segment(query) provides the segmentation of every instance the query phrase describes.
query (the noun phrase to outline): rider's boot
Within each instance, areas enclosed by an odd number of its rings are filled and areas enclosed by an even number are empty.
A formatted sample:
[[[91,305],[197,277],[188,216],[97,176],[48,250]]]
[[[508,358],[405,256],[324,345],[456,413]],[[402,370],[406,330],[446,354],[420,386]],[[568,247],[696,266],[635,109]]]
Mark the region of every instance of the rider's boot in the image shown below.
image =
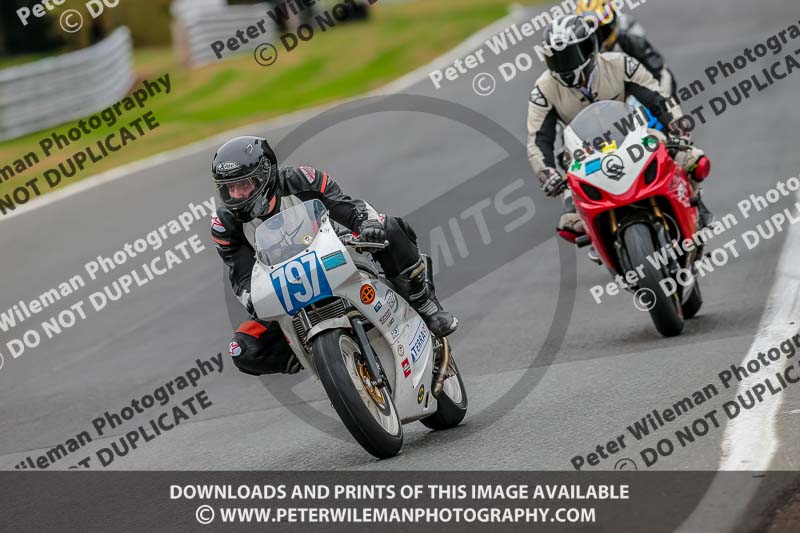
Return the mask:
[[[458,326],[458,319],[452,314],[445,310],[436,297],[432,279],[427,274],[427,268],[425,259],[421,257],[419,261],[399,274],[396,278],[392,279],[401,294],[408,300],[411,305],[420,315],[432,333],[436,336],[441,338],[446,337],[455,332]]]
[[[698,206],[698,212],[699,224],[701,228],[706,228],[712,226],[716,220],[714,215],[707,207],[704,203],[701,197],[698,201],[697,208]]]
[[[593,262],[598,265],[602,265],[602,261],[598,253],[594,247],[592,245],[587,253],[588,258]]]

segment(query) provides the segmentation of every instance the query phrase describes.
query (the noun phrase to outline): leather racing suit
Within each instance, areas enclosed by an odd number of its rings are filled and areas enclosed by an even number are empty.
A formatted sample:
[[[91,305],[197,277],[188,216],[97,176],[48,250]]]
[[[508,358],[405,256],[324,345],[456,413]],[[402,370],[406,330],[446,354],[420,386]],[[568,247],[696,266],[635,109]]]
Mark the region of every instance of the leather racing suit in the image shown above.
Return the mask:
[[[673,118],[668,102],[659,91],[659,83],[639,61],[622,53],[608,52],[598,54],[596,66],[590,78],[587,88],[568,88],[557,81],[549,71],[545,71],[538,79],[531,93],[528,109],[528,135],[527,152],[530,163],[535,175],[548,168],[557,169],[555,148],[558,126],[568,125],[581,111],[596,101],[608,100],[625,102],[632,95],[643,105],[663,124],[672,124]],[[566,190],[562,195],[565,208],[559,223],[559,230],[574,234],[586,233],[582,223],[575,211],[570,191]],[[678,152],[675,157],[676,162],[692,179],[693,189],[698,190],[700,181],[693,180],[693,172],[705,152],[693,146],[688,150]],[[654,134],[662,138],[662,134],[654,130]]]
[[[211,221],[211,234],[217,250],[228,270],[229,279],[234,292],[254,320],[243,323],[237,330],[229,346],[229,354],[240,371],[253,375],[272,373],[294,373],[302,369],[276,322],[257,320],[250,301],[251,274],[256,260],[254,241],[256,228],[270,216],[245,223],[240,222],[228,208],[220,206]],[[411,277],[424,263],[417,248],[416,235],[411,227],[401,218],[379,215],[375,209],[367,203],[344,194],[337,183],[326,173],[310,167],[282,167],[278,171],[280,206],[273,210],[274,214],[305,201],[316,199],[321,201],[329,211],[331,220],[357,233],[365,220],[378,220],[383,226],[389,246],[383,250],[372,253],[388,278]]]

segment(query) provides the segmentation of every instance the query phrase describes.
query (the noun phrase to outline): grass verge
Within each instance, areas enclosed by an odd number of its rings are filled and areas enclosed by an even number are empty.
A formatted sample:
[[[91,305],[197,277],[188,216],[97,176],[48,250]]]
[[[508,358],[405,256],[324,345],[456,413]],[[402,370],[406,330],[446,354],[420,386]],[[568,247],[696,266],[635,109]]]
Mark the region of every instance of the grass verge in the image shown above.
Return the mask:
[[[39,186],[43,193],[71,184],[86,177],[159,152],[191,143],[229,129],[260,121],[307,107],[357,95],[379,87],[428,62],[450,49],[481,28],[507,14],[509,0],[416,0],[399,4],[375,4],[368,22],[343,25],[325,33],[320,33],[290,53],[282,53],[271,67],[258,66],[250,52],[194,70],[181,67],[170,49],[141,49],[136,52],[135,64],[138,79],[152,81],[166,73],[170,73],[172,88],[170,96],[162,94],[149,101],[144,110],[133,110],[123,115],[115,126],[100,129],[46,158],[39,147],[39,140],[55,133],[64,134],[78,121],[0,144],[0,167],[10,165],[32,151],[39,155],[41,161],[0,184],[0,197],[4,197],[36,176],[66,160],[76,152],[96,143],[145,111],[152,111],[161,125],[125,147],[53,187]]]

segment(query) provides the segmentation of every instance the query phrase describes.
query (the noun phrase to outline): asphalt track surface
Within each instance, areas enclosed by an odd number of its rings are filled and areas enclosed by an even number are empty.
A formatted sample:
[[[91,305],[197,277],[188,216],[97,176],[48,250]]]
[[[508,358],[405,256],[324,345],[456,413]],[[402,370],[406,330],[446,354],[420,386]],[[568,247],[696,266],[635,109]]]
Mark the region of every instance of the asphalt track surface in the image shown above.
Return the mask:
[[[453,342],[470,396],[470,413],[461,428],[436,434],[415,423],[405,427],[405,447],[397,458],[379,462],[361,450],[336,419],[318,384],[303,376],[255,378],[240,374],[226,358],[224,372],[201,380],[213,407],[113,463],[115,469],[231,469],[508,470],[571,469],[570,459],[612,439],[652,409],[662,409],[717,378],[717,372],[743,360],[758,330],[785,238],[783,233],[702,280],[705,306],[680,337],[665,340],[656,333],[647,314],[637,311],[626,293],[596,305],[589,287],[610,281],[606,271],[588,262],[583,252],[561,247],[566,271],[577,268],[577,280],[563,284],[570,313],[560,315],[554,326],[565,331],[557,351],[540,350],[553,321],[561,283],[558,242],[552,237],[532,248],[524,233],[513,237],[514,255],[503,266],[477,274],[458,270],[459,279],[449,279],[446,304],[462,318]],[[83,430],[105,411],[119,409],[226,347],[231,330],[220,263],[210,244],[205,220],[192,227],[205,241],[208,250],[59,336],[13,361],[4,346],[12,334],[0,334],[0,352],[7,357],[0,374],[0,466],[10,469],[27,455],[35,456]],[[66,279],[98,254],[109,254],[213,193],[206,177],[213,149],[208,148],[2,222],[2,312],[20,299],[28,300]],[[366,115],[332,127],[301,145],[286,163],[315,165],[330,172],[348,193],[367,199],[385,212],[406,216],[437,198],[436,208],[455,217],[460,212],[459,185],[507,157],[502,147],[458,122],[422,113],[391,112]],[[705,190],[707,202],[718,214],[737,213],[736,204],[751,193],[762,194],[779,180],[796,175],[800,160],[794,127],[800,120],[796,99],[798,81],[788,78],[699,129],[694,140],[711,155],[715,171]],[[730,59],[800,19],[798,4],[779,0],[709,2],[652,0],[634,11],[681,81],[703,78],[704,69],[721,58]],[[504,127],[523,144],[528,93],[542,68],[538,65],[484,98],[473,93],[470,74],[436,91],[426,77],[403,92],[463,104]],[[716,470],[724,459],[723,427],[655,464],[652,469]],[[778,447],[769,469],[797,470],[797,392],[785,391],[776,418]],[[553,228],[559,207],[538,193],[521,152],[515,165],[536,203],[535,224],[540,228]],[[764,60],[697,98],[703,102],[772,62]],[[599,465],[608,470],[622,457],[640,462],[639,451],[656,441],[646,439]],[[498,58],[489,53],[483,71],[497,73],[496,66],[533,45],[534,38]],[[141,263],[136,260],[91,284],[92,292]],[[66,467],[109,442],[98,440],[56,466]],[[763,212],[731,230],[731,239],[766,218]],[[285,126],[252,132],[281,140],[292,128]],[[276,398],[289,389],[298,395],[296,404],[287,406]],[[723,391],[710,405],[718,406],[734,393]],[[146,419],[114,431],[117,436]]]

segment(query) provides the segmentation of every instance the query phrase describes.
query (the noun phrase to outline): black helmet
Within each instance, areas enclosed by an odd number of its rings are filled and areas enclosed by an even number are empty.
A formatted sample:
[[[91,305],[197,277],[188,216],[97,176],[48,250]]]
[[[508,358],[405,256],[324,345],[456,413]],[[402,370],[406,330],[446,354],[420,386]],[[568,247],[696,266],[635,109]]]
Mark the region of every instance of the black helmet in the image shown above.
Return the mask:
[[[271,201],[278,196],[278,172],[276,155],[265,138],[246,136],[232,139],[218,149],[212,161],[212,176],[222,203],[232,211],[237,218],[243,222],[248,222],[258,217],[263,217],[268,214]]]
[[[586,18],[573,15],[569,15],[552,21],[544,32],[545,59],[548,67],[554,77],[564,86],[574,88],[585,85],[595,67],[598,50],[598,44],[595,33],[597,26],[597,22],[593,17]]]

